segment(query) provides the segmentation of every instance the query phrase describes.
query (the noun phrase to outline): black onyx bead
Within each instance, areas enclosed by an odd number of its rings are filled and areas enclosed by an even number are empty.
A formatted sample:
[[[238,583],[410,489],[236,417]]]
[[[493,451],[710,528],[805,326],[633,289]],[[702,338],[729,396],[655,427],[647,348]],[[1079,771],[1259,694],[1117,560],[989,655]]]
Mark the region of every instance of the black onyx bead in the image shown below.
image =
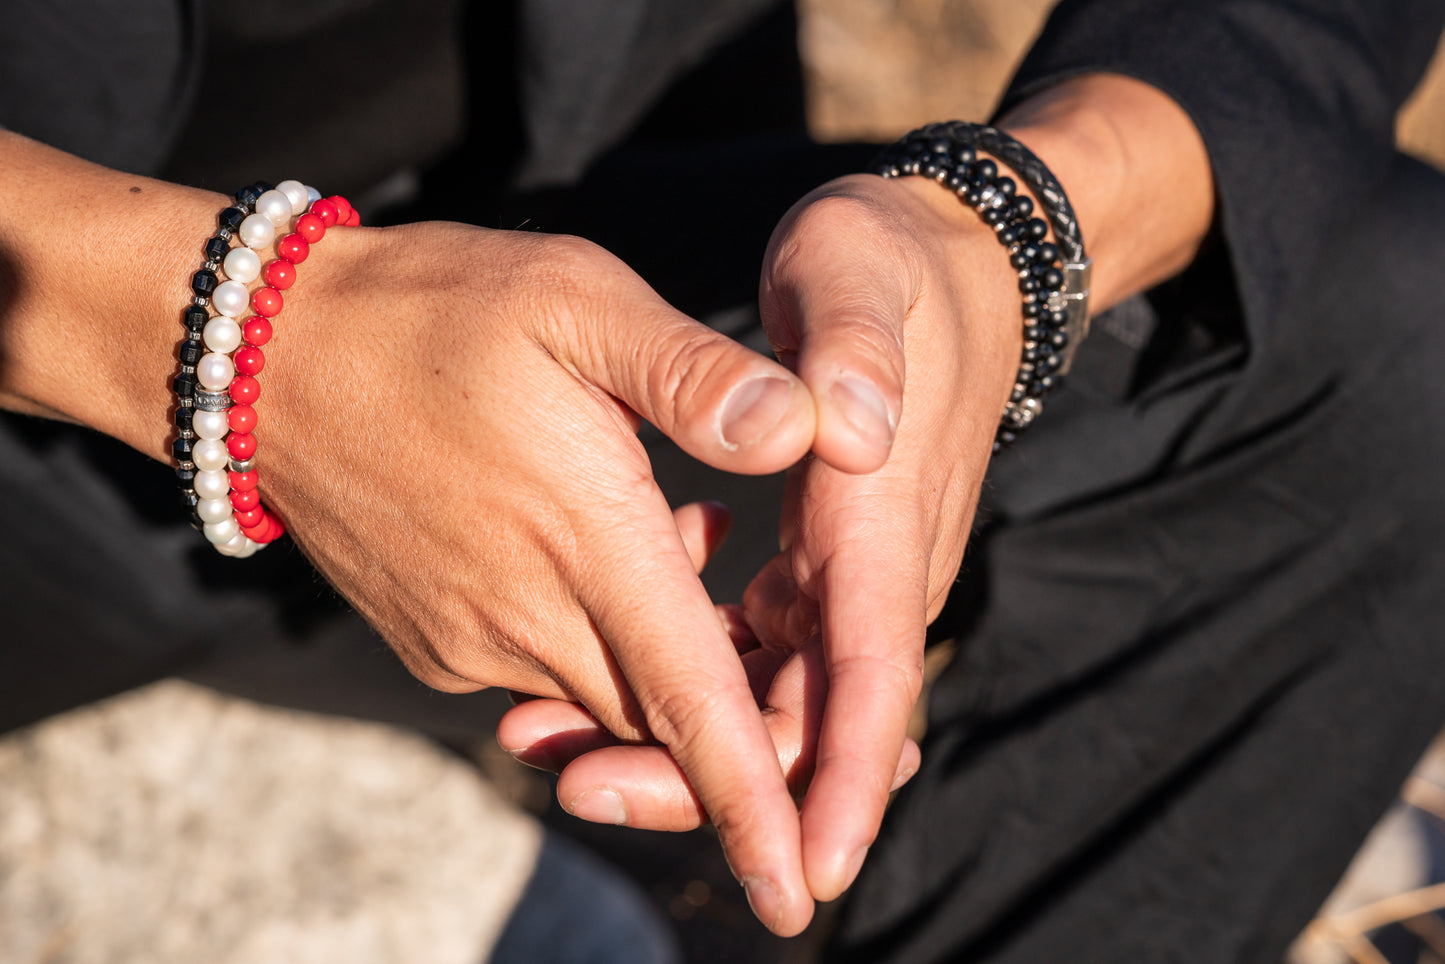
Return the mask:
[[[1027,236],[1036,241],[1041,241],[1048,235],[1048,225],[1042,220],[1038,218],[1030,218],[1026,223]]]
[[[1012,267],[1018,270],[1022,270],[1030,266],[1030,260],[1023,250],[1019,250],[1010,255],[1010,263]]]
[[[182,364],[193,366],[199,362],[204,352],[204,348],[200,342],[188,339],[182,343],[179,352],[179,358]]]
[[[951,190],[956,192],[964,188],[966,183],[965,179],[956,174],[947,177],[944,183]]]
[[[1030,325],[1024,329],[1024,339],[1027,341],[1040,342],[1049,337],[1048,331],[1040,326],[1034,325]]]
[[[1039,250],[1038,245],[1031,242],[1027,242],[1021,247],[1020,252],[1027,260],[1030,264],[1034,263],[1038,260]]]
[[[1019,385],[1015,385],[1014,389],[1011,391],[1010,400],[1016,403],[1021,401],[1028,395],[1025,387]]]
[[[1012,212],[1014,217],[1021,220],[1026,220],[1032,215],[1034,208],[1034,204],[1031,198],[1027,196],[1019,196],[1014,199],[1012,207]]]
[[[218,281],[214,272],[203,269],[196,272],[193,276],[191,287],[196,294],[202,297],[209,297],[217,287]]]
[[[973,165],[972,172],[972,179],[974,183],[981,184],[994,180],[998,173],[997,165],[991,160],[986,158]]]
[[[246,208],[252,208],[262,192],[258,189],[258,185],[253,184],[242,188],[237,191],[234,196],[238,204]]]
[[[204,522],[199,515],[198,512],[192,512],[190,516],[190,523],[192,527],[198,531],[203,531],[204,527]]]
[[[1026,348],[1022,353],[1023,360],[1036,363],[1045,357],[1038,346],[1030,348]]]
[[[1049,343],[1057,349],[1062,349],[1067,346],[1069,340],[1067,332],[1062,331],[1055,331],[1049,338]]]
[[[1012,221],[1003,229],[999,232],[998,237],[1001,243],[1006,246],[1011,246],[1019,241],[1022,233],[1022,226],[1016,221]]]
[[[1062,310],[1051,310],[1046,315],[1047,323],[1054,327],[1061,327],[1067,323],[1067,313]]]
[[[192,490],[182,490],[179,494],[179,500],[184,510],[189,513],[196,510],[200,500],[198,495]]]
[[[177,438],[172,445],[172,452],[173,456],[178,462],[191,461],[194,444],[192,439],[184,438]]]
[[[252,186],[260,193],[264,193],[267,191],[274,189],[274,185],[269,182],[263,181],[257,181]]]
[[[1021,293],[1026,294],[1036,293],[1039,289],[1039,284],[1038,280],[1031,276],[1023,278],[1019,280],[1019,289]]]
[[[1056,267],[1048,266],[1039,276],[1042,286],[1050,291],[1057,291],[1061,289],[1063,285],[1064,279],[1063,273]]]
[[[196,470],[193,468],[176,468],[176,476],[179,483],[183,488],[192,488],[196,475]]]
[[[931,160],[924,162],[920,170],[921,175],[929,179],[934,179],[943,174],[945,169],[940,165]]]
[[[1013,179],[1006,176],[1000,176],[994,182],[994,186],[1004,198],[1012,198],[1016,192],[1016,184]]]
[[[198,332],[203,330],[209,319],[209,314],[205,308],[196,305],[192,305],[187,307],[183,313],[183,321],[188,331]]]
[[[962,164],[971,164],[976,158],[976,152],[972,146],[964,144],[956,146],[954,153],[954,157]]]
[[[1031,319],[1037,319],[1043,312],[1043,307],[1036,302],[1023,304],[1023,317]]]
[[[174,423],[177,428],[183,430],[191,430],[193,426],[193,410],[189,407],[177,407],[174,417]]]
[[[1043,242],[1038,245],[1038,259],[1048,264],[1053,264],[1060,260],[1060,252],[1057,246],[1050,242]]]
[[[228,240],[219,236],[213,236],[207,241],[204,249],[204,253],[207,261],[220,261],[225,257],[229,249],[229,244]]]
[[[935,138],[929,145],[930,150],[936,154],[948,154],[950,147],[950,141],[946,138]]]
[[[1008,445],[1016,441],[1017,437],[1016,433],[1012,431],[1001,431],[998,436],[998,441],[1004,445]]]
[[[173,388],[176,394],[182,398],[193,397],[197,386],[197,382],[195,376],[189,373],[181,373],[174,378],[173,383]]]
[[[998,225],[1002,220],[1003,214],[998,208],[989,208],[981,212],[980,216],[985,223],[991,225]]]
[[[245,212],[239,208],[233,206],[225,209],[218,215],[218,224],[221,229],[234,233],[246,216]]]
[[[1046,375],[1036,379],[1035,383],[1039,389],[1038,395],[1046,393],[1055,387],[1057,380],[1054,375]]]

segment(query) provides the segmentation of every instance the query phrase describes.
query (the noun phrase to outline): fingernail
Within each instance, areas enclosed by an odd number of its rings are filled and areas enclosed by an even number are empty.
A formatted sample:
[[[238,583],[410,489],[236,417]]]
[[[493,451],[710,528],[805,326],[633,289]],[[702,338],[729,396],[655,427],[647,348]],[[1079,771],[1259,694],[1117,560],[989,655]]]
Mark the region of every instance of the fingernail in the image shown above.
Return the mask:
[[[773,376],[762,376],[747,381],[735,388],[722,407],[719,418],[720,433],[725,447],[730,450],[751,445],[765,436],[780,423],[791,407],[792,382]]]
[[[864,441],[882,448],[889,448],[893,441],[896,425],[880,392],[869,382],[854,375],[844,374],[837,379],[829,390],[830,399],[847,422]]]
[[[556,772],[559,768],[556,761],[550,753],[533,746],[508,751],[513,758],[524,765],[541,770]]]
[[[858,875],[870,848],[866,845],[859,848],[850,859],[847,866],[846,875],[843,882],[843,891],[852,886]]]
[[[606,824],[623,825],[628,822],[628,815],[624,801],[617,792],[605,788],[586,791],[575,797],[565,809],[574,816],[587,821]]]
[[[917,772],[916,768],[910,768],[902,771],[896,775],[889,791],[891,793],[896,791],[905,785],[912,777]]]
[[[780,894],[771,881],[765,878],[753,877],[742,880],[748,902],[756,917],[771,930],[775,930],[780,923],[783,909]]]

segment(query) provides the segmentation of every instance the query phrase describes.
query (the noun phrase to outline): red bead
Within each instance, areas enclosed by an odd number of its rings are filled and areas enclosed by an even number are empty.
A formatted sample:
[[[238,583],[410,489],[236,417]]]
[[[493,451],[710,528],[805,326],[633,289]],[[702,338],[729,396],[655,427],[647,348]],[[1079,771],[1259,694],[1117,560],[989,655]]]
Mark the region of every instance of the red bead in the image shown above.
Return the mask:
[[[230,396],[235,403],[243,405],[253,405],[259,397],[260,389],[259,383],[253,376],[239,375],[232,379],[230,387]]]
[[[321,217],[313,213],[307,213],[299,218],[296,225],[296,231],[309,245],[317,242],[324,236],[327,226]]]
[[[318,200],[311,205],[310,212],[321,218],[327,228],[334,226],[339,219],[339,212],[336,206],[330,201],[324,198]]]
[[[255,454],[257,446],[255,434],[230,432],[226,440],[227,449],[232,458],[242,461],[249,459]]]
[[[254,510],[260,505],[260,494],[258,488],[242,489],[237,489],[233,487],[229,498],[234,509],[238,511],[249,511]]]
[[[309,254],[309,244],[306,239],[299,234],[293,233],[283,237],[278,246],[278,254],[284,259],[294,264],[299,264],[305,261]]]
[[[241,532],[254,541],[260,543],[264,543],[270,541],[263,537],[267,531],[264,519],[260,524],[250,527],[242,527]]]
[[[352,227],[359,226],[361,222],[359,213],[354,208],[344,226]]]
[[[257,316],[253,316],[245,321],[243,328],[243,338],[247,344],[259,347],[265,345],[271,338],[273,334],[273,325],[268,319]]]
[[[258,421],[256,410],[248,405],[236,405],[228,410],[228,420],[229,428],[234,432],[249,433],[253,431]]]
[[[258,525],[264,517],[264,511],[258,504],[249,509],[235,512],[234,516],[239,525],[243,528],[249,528]],[[259,502],[259,493],[254,490],[250,490],[256,494],[256,501]]]
[[[233,497],[236,491],[253,491],[257,489],[259,478],[254,469],[244,473],[232,471],[228,474]]]
[[[353,209],[348,201],[342,196],[336,194],[325,199],[335,206],[338,213],[338,223],[345,224],[349,218]]]
[[[251,347],[242,347],[234,353],[233,359],[236,370],[244,375],[254,376],[264,368],[265,362],[264,354],[259,348]]]
[[[284,301],[279,291],[270,287],[264,287],[256,290],[252,296],[252,307],[257,314],[266,317],[272,317],[279,313],[282,309]]]
[[[296,270],[294,264],[288,260],[282,259],[276,259],[268,263],[263,272],[263,279],[267,285],[279,290],[289,289],[294,283],[296,279]]]

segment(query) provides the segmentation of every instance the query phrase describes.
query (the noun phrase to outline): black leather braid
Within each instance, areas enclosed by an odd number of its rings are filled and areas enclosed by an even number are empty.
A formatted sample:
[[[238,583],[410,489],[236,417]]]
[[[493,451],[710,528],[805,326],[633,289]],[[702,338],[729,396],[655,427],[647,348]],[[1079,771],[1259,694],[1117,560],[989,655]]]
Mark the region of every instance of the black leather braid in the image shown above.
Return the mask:
[[[944,185],[992,227],[1018,275],[1025,335],[1018,375],[996,432],[994,446],[996,452],[1014,441],[1042,412],[1044,397],[1062,381],[1087,330],[1087,303],[1090,269],[1077,219],[1061,186],[1041,160],[1020,142],[994,127],[953,120],[920,128],[884,150],[870,169],[885,179],[918,174]],[[1018,194],[1016,181],[1000,173],[995,159],[1014,172],[1032,191],[1049,223],[1034,215],[1035,201]],[[1052,225],[1054,241],[1047,240]]]
[[[971,143],[975,149],[991,155],[1002,161],[1031,188],[1051,222],[1056,241],[1069,261],[1080,262],[1085,258],[1081,230],[1064,190],[1044,163],[1025,145],[994,127],[958,121],[937,125],[946,128],[949,135],[960,143]]]

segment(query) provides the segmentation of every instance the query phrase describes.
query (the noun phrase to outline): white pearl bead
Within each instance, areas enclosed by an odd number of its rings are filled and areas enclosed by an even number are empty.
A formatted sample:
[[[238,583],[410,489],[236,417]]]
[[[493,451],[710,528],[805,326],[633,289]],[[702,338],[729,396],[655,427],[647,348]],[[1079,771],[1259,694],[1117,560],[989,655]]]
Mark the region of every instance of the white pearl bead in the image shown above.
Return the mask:
[[[236,350],[242,339],[242,330],[238,322],[228,317],[220,316],[210,319],[203,330],[203,341],[207,348],[214,352],[228,354]]]
[[[257,199],[254,209],[256,213],[264,215],[278,227],[288,223],[291,217],[291,202],[289,196],[278,190],[273,189],[265,192]]]
[[[218,439],[200,439],[193,445],[192,460],[198,470],[207,471],[220,471],[225,469],[229,462],[229,452],[224,442]]]
[[[211,500],[227,498],[230,490],[229,474],[224,471],[198,471],[193,481],[193,488],[197,496],[202,500]]]
[[[229,355],[212,352],[204,355],[196,367],[196,377],[202,387],[211,392],[222,392],[228,388],[234,375],[234,365]]]
[[[276,189],[282,193],[290,200],[292,216],[298,216],[306,211],[308,200],[305,186],[297,180],[284,180],[276,185]]]
[[[218,523],[233,517],[233,507],[229,499],[202,500],[197,504],[197,513],[204,523]]]
[[[233,318],[239,316],[247,308],[250,298],[247,286],[238,281],[231,280],[220,283],[211,296],[212,304],[220,314]]]
[[[254,280],[259,276],[261,268],[261,260],[256,252],[247,247],[237,247],[230,250],[224,260],[222,266],[225,273],[229,279],[245,284]]]
[[[211,542],[218,545],[226,543],[230,541],[240,534],[239,524],[233,518],[217,523],[208,523],[204,525],[202,531],[204,536]]]
[[[245,218],[241,224],[238,232],[243,244],[253,249],[260,248],[270,245],[275,238],[276,228],[272,220],[261,214],[253,213]]]
[[[315,188],[307,184],[305,188],[307,195],[307,207],[309,208],[310,205],[321,198],[319,191]]]
[[[216,546],[217,551],[226,556],[238,558],[245,558],[254,553],[256,544],[242,533],[238,533],[232,540]]]
[[[223,439],[229,431],[229,419],[226,412],[219,412],[196,410],[192,416],[192,428],[196,435],[203,440],[216,440]]]

